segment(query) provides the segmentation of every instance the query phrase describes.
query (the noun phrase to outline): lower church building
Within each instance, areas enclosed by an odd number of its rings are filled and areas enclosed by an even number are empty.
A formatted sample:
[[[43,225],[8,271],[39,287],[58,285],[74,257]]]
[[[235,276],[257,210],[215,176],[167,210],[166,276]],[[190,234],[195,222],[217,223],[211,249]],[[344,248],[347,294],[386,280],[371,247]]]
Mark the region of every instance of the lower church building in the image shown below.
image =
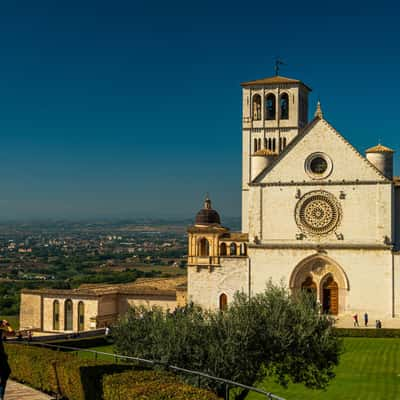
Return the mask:
[[[88,330],[112,323],[133,304],[159,305],[171,309],[191,301],[206,308],[223,309],[228,306],[238,290],[251,296],[264,290],[270,280],[277,284],[284,282],[291,291],[308,290],[314,292],[324,312],[337,316],[338,322],[350,322],[352,314],[368,312],[371,320],[378,319],[400,327],[400,178],[393,177],[393,150],[380,144],[370,148],[363,155],[325,119],[319,101],[312,121],[308,121],[308,96],[311,89],[301,81],[280,76],[272,77],[242,83],[242,232],[232,232],[221,224],[220,216],[213,208],[208,198],[196,217],[195,224],[188,229],[188,258],[187,279],[156,290],[150,281],[124,285],[85,286],[71,291],[22,290],[20,326],[35,328],[45,331],[71,331]]]

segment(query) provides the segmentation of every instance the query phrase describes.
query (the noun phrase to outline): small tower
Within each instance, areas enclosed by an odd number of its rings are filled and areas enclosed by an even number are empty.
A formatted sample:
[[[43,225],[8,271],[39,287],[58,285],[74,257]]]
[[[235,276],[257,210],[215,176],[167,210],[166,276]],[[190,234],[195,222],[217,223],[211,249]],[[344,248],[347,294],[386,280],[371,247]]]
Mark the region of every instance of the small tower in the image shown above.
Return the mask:
[[[243,100],[242,117],[243,144],[242,157],[243,161],[242,168],[242,231],[247,232],[248,211],[247,200],[249,184],[261,171],[261,167],[270,163],[272,159],[281,153],[284,149],[299,133],[308,124],[308,95],[312,90],[299,80],[276,75],[276,76],[241,83]],[[268,154],[262,159],[261,151],[267,150]],[[269,157],[272,153],[275,156]]]
[[[213,209],[211,201],[207,196],[204,202],[204,206],[196,215],[195,220],[195,224],[188,228],[188,265],[203,266],[210,267],[214,265],[219,265],[219,237],[229,230],[221,226],[220,216],[217,211]]]
[[[387,147],[380,144],[366,150],[366,157],[370,163],[374,165],[385,177],[391,180],[393,177],[393,157],[394,151]]]

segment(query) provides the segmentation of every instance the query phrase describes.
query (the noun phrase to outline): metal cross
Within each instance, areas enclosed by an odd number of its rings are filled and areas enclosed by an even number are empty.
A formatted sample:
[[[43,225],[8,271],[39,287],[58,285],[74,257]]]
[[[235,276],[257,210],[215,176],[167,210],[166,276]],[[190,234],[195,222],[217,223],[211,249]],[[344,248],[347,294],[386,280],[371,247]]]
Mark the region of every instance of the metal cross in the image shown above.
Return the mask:
[[[279,70],[281,65],[286,65],[283,61],[277,58],[275,61],[275,75],[278,76],[279,74]]]

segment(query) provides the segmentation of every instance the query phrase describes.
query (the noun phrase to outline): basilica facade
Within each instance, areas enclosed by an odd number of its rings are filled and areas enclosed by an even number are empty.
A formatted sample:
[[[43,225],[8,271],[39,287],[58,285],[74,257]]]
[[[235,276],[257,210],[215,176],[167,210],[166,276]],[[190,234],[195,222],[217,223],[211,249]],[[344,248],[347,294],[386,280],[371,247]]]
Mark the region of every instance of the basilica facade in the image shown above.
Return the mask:
[[[301,81],[278,76],[242,83],[242,231],[234,233],[221,225],[218,213],[212,209],[209,198],[197,216],[195,224],[189,229],[188,300],[208,308],[224,308],[231,302],[236,291],[241,291],[251,296],[264,290],[268,281],[278,284],[283,281],[292,292],[304,289],[314,292],[324,311],[340,318],[354,314],[368,312],[371,319],[394,319],[400,315],[400,179],[393,177],[393,151],[380,144],[370,148],[363,155],[325,119],[319,102],[312,120],[308,122],[308,96],[311,89]]]
[[[225,309],[238,291],[252,296],[263,291],[269,281],[279,285],[282,281],[292,292],[303,290],[313,291],[324,312],[332,314],[340,321],[351,321],[352,314],[368,312],[370,319],[384,320],[387,326],[400,327],[400,178],[393,176],[393,150],[379,144],[361,153],[325,119],[319,102],[312,120],[308,120],[308,97],[311,89],[301,81],[278,76],[242,83],[242,232],[232,232],[221,223],[220,217],[208,197],[188,231],[188,259],[187,278],[146,280],[124,285],[86,285],[74,290],[23,290],[21,296],[20,326],[41,331],[64,332],[89,330],[112,324],[133,305],[156,306],[171,310],[191,301],[207,309]]]

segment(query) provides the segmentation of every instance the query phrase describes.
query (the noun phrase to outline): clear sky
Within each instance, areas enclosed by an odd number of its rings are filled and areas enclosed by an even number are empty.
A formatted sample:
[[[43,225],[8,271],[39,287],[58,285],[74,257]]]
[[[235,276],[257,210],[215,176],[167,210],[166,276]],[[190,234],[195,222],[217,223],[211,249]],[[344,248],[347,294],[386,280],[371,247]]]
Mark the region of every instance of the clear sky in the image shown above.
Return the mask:
[[[399,9],[375,2],[376,8],[369,7],[367,2],[292,2],[250,1],[123,1],[3,1],[0,7],[0,169],[0,219],[165,216],[191,217],[200,208],[205,193],[210,192],[214,205],[225,216],[240,216],[241,150],[241,82],[273,75],[273,61],[279,55],[287,64],[281,75],[300,79],[313,88],[310,113],[314,111],[316,99],[320,97],[326,118],[362,152],[380,140],[397,151],[395,172],[399,174],[400,134],[399,94],[400,90]]]

